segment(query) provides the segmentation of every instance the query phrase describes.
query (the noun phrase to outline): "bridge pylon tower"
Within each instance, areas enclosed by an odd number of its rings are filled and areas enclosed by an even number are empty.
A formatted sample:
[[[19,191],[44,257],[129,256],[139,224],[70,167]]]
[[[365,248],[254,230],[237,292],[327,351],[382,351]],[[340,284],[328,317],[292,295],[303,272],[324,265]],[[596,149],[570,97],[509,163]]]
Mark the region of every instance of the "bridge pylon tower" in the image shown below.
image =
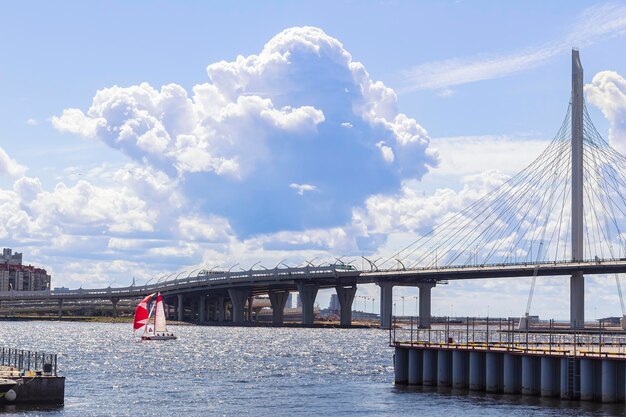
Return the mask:
[[[571,253],[573,262],[584,261],[583,223],[584,219],[583,202],[584,198],[583,191],[583,177],[584,173],[583,160],[583,122],[584,118],[583,77],[583,72],[578,49],[572,49],[572,81],[571,104],[571,133],[572,157],[571,216]],[[584,277],[582,271],[572,273],[570,280],[570,322],[572,328],[584,328]]]

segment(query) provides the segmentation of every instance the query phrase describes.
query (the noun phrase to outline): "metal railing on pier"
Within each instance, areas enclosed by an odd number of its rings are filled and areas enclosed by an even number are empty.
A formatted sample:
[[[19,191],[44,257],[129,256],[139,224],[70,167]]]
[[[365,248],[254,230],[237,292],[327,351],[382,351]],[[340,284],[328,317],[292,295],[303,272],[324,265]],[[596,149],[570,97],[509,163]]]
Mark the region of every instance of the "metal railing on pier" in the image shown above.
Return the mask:
[[[401,322],[394,316],[389,335],[390,346],[413,347],[430,347],[475,350],[494,350],[521,353],[576,357],[609,357],[626,359],[626,333],[612,331],[603,327],[588,329],[571,329],[557,325],[551,320],[548,325],[531,329],[517,330],[517,320],[509,319],[467,318],[451,320],[447,319],[427,329],[419,329],[417,317],[406,317]]]
[[[11,348],[0,348],[0,374],[4,371],[9,372],[17,372],[22,375],[28,372],[33,372],[37,375],[48,375],[57,376],[57,372],[58,358],[56,354]],[[3,368],[11,368],[9,369],[1,369]]]

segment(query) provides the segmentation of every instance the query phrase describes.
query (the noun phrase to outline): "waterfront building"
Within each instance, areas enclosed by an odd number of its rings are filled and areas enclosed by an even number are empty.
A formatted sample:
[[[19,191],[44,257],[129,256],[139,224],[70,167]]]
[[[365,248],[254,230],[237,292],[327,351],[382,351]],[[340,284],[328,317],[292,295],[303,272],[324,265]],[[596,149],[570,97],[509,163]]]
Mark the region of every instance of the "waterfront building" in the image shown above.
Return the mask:
[[[50,288],[51,277],[45,269],[30,265],[22,265],[22,253],[12,253],[11,248],[4,248],[2,254],[0,261],[0,291],[36,291],[45,290]]]

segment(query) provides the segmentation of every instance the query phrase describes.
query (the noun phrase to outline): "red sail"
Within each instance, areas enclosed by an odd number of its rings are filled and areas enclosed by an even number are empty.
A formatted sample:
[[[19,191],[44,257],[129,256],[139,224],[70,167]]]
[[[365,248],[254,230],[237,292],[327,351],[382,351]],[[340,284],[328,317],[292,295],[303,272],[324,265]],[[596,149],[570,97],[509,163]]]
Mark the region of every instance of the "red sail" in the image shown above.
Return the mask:
[[[134,331],[135,331],[143,327],[147,324],[149,316],[147,305],[148,301],[154,296],[154,294],[150,294],[141,301],[136,308],[134,319]]]

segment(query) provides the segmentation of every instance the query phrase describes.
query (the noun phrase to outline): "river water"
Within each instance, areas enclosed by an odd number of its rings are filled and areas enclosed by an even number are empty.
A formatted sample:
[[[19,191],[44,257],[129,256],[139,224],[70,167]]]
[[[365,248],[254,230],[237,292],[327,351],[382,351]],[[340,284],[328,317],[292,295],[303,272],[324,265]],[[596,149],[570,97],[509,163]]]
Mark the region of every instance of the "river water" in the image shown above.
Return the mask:
[[[64,407],[48,408],[12,408],[5,410],[14,415],[75,416],[200,416],[209,415],[295,416],[299,415],[430,416],[535,416],[626,415],[626,405],[605,405],[513,396],[459,392],[451,390],[395,388],[393,384],[392,349],[388,347],[388,333],[377,329],[316,329],[177,326],[172,328],[180,338],[176,341],[158,342],[134,342],[130,334],[131,324],[60,322],[0,322],[0,346],[59,353],[59,370],[66,378],[66,401]]]

